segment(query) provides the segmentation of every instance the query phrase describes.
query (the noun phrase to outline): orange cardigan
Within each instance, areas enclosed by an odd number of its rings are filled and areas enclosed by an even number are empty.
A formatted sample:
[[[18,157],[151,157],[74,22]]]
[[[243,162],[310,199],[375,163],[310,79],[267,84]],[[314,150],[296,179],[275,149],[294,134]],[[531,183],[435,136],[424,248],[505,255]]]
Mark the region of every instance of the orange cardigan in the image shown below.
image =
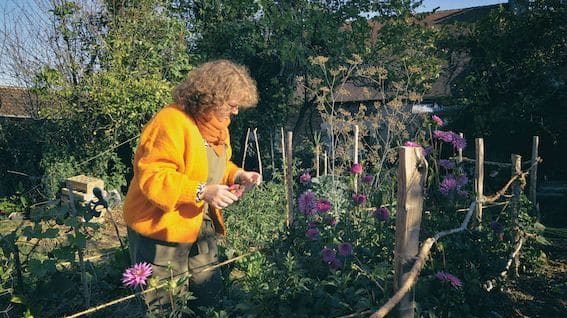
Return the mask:
[[[206,182],[208,174],[208,164],[204,140],[194,120],[177,105],[169,105],[158,112],[145,127],[139,141],[134,160],[134,176],[129,187],[123,208],[124,218],[128,226],[140,234],[155,239],[168,242],[191,243],[196,241],[203,218],[204,202],[196,202],[196,194],[198,185]],[[240,169],[231,160],[230,140],[227,149],[227,163],[222,182],[229,185],[234,183],[236,174]],[[214,213],[220,227],[216,231],[224,235],[226,231],[221,209],[216,209]]]

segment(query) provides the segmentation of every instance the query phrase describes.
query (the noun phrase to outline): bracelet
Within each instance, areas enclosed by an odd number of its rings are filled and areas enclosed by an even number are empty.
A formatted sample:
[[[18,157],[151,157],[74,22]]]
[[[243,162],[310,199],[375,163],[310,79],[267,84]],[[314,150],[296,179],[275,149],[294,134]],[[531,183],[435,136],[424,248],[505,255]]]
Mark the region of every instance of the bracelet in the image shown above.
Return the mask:
[[[203,200],[204,190],[205,192],[206,184],[204,183],[200,183],[197,188],[196,195],[196,202],[199,202]]]

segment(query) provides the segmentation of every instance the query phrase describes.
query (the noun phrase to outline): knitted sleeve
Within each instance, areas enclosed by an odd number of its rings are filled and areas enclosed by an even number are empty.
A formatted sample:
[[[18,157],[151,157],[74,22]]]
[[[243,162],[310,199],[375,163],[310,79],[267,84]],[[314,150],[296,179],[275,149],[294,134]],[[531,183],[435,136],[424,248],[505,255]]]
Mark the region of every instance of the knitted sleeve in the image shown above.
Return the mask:
[[[173,210],[177,204],[189,204],[200,206],[203,202],[196,202],[197,186],[207,180],[192,180],[185,174],[181,172],[186,170],[185,163],[183,157],[185,151],[192,141],[184,122],[174,110],[166,110],[161,112],[148,124],[141,137],[135,161],[135,168],[139,178],[139,184],[141,191],[148,199],[152,203],[164,211]]]

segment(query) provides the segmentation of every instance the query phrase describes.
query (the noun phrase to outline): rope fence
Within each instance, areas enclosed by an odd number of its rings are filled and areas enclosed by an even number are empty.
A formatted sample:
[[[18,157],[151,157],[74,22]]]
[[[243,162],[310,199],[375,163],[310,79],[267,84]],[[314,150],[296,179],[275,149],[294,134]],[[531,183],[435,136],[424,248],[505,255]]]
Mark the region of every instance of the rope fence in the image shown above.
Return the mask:
[[[168,283],[162,283],[157,286],[144,290],[140,292],[117,299],[111,301],[82,311],[68,316],[63,316],[66,318],[75,318],[90,314],[109,307],[126,301],[134,298],[148,293],[162,288],[168,286]],[[189,278],[193,274],[201,273],[210,271],[223,266],[234,262],[249,256],[259,251],[260,250],[255,250],[250,252],[228,260],[223,262],[200,269],[201,270],[191,271],[189,270],[175,275],[172,277],[178,277],[185,274],[189,274]],[[162,279],[159,281],[163,281],[167,279]]]

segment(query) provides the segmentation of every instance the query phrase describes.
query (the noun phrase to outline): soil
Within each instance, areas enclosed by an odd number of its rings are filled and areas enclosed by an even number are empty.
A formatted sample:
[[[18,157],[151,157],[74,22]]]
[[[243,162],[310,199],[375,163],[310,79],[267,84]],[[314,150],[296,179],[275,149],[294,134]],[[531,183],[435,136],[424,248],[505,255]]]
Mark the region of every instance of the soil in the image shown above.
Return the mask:
[[[552,244],[540,246],[546,257],[546,263],[535,273],[522,273],[519,278],[511,281],[511,285],[504,292],[507,310],[507,317],[543,317],[547,318],[558,317],[567,317],[567,238],[544,232],[544,236]],[[567,193],[558,194],[554,193],[550,196],[539,195],[538,200],[540,204],[541,222],[546,226],[567,229],[567,215],[565,211],[567,200]]]

